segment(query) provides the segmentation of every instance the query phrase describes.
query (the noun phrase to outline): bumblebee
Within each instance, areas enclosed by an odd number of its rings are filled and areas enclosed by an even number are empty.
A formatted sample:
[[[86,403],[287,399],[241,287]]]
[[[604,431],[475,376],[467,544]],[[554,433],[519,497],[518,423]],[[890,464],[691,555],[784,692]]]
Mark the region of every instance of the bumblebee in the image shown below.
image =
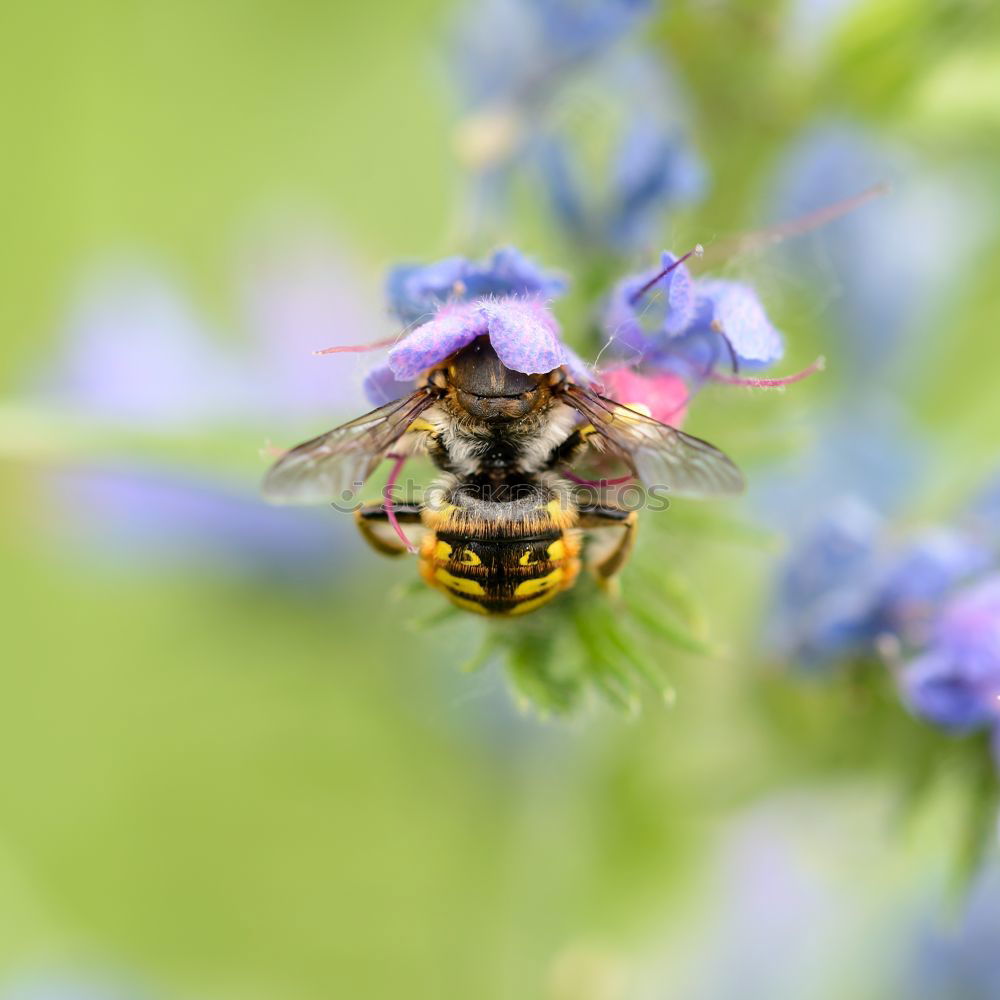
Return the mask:
[[[486,337],[481,337],[425,373],[414,392],[294,448],[273,464],[264,481],[264,497],[278,503],[330,502],[350,495],[385,458],[427,454],[441,473],[420,503],[373,503],[354,511],[360,532],[379,553],[396,556],[406,551],[393,523],[408,525],[419,535],[419,569],[422,578],[461,608],[481,615],[517,616],[537,609],[574,584],[580,570],[584,535],[603,534],[605,544],[588,544],[588,566],[600,582],[610,582],[626,562],[635,540],[637,513],[593,495],[585,499],[577,482],[565,473],[589,451],[620,460],[641,483],[668,487],[676,495],[727,496],[743,489],[742,475],[732,461],[715,447],[576,382],[564,367],[542,374],[524,374],[505,368]]]

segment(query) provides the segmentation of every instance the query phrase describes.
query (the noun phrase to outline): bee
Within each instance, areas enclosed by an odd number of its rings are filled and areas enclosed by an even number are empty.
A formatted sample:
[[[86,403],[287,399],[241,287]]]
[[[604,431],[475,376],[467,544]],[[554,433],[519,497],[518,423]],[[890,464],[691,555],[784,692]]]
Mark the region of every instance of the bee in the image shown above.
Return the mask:
[[[594,496],[584,499],[578,483],[566,475],[569,466],[590,451],[620,460],[642,484],[666,486],[677,495],[722,496],[742,491],[743,477],[731,460],[711,444],[657,421],[580,383],[563,367],[541,374],[522,374],[504,366],[486,337],[481,337],[424,373],[414,392],[287,451],[266,474],[264,497],[278,503],[330,502],[350,495],[386,457],[428,455],[440,473],[421,503],[369,503],[354,511],[362,536],[380,553],[400,556],[405,550],[392,521],[411,526],[419,535],[419,572],[424,581],[462,609],[483,615],[516,616],[536,610],[573,585],[580,571],[583,536],[600,533],[606,542],[588,548],[588,566],[599,582],[610,583],[626,562],[635,541],[638,513]]]

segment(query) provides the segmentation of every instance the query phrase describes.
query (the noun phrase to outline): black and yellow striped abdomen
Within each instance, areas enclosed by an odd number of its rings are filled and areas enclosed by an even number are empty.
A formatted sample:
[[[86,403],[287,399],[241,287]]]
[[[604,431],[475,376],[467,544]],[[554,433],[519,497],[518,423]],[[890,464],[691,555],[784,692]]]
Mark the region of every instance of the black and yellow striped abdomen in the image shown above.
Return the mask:
[[[488,615],[519,615],[535,610],[572,585],[579,571],[580,541],[573,527],[575,512],[550,495],[541,492],[522,503],[486,503],[460,494],[452,498],[458,503],[444,505],[440,510],[424,511],[424,522],[428,529],[420,550],[420,574],[428,584],[444,592],[452,602],[466,610]]]

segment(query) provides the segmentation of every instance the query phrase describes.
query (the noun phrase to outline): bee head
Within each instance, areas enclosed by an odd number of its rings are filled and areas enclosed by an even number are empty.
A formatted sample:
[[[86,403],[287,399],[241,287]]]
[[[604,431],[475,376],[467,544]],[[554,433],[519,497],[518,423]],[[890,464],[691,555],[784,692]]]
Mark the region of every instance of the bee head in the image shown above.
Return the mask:
[[[487,337],[482,336],[450,358],[443,368],[431,374],[431,383],[450,386],[455,401],[460,408],[476,419],[486,421],[505,421],[521,419],[542,406],[549,398],[548,388],[551,383],[549,374],[526,374],[514,371],[503,365]]]

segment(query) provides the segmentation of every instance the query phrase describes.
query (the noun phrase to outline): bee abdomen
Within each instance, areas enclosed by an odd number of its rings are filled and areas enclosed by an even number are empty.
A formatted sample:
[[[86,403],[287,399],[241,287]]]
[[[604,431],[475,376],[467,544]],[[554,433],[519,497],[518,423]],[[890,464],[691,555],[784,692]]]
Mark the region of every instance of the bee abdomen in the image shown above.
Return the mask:
[[[487,615],[517,615],[533,610],[573,584],[579,569],[579,540],[573,532],[554,531],[520,537],[474,538],[448,533],[427,533],[421,551],[420,573],[428,584],[445,592],[452,601],[464,609]]]

